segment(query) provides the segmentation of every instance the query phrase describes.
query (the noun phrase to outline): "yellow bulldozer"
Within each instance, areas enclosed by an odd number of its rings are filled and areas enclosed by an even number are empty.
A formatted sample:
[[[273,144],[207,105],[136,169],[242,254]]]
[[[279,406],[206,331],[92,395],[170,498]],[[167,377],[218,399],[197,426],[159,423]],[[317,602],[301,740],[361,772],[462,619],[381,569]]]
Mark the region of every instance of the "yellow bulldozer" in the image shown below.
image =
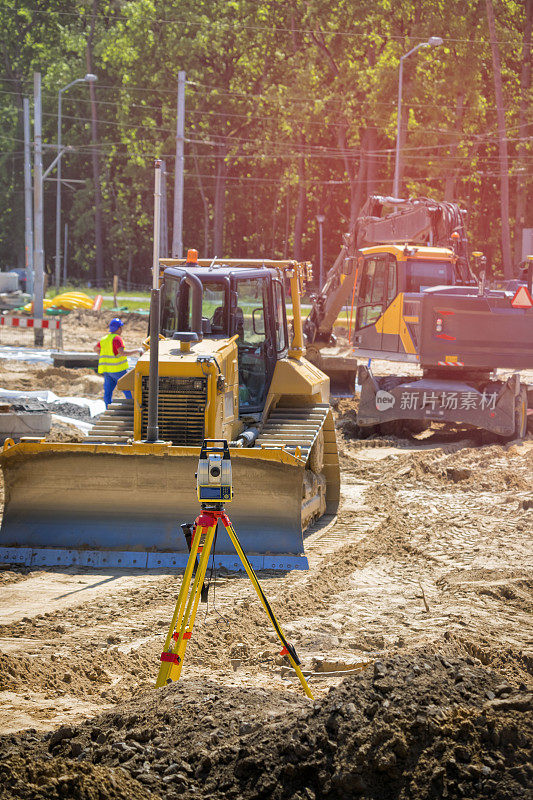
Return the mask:
[[[0,458],[6,489],[5,509],[0,535],[0,562],[55,566],[76,564],[103,567],[169,568],[186,565],[187,545],[179,524],[192,522],[200,511],[196,495],[195,471],[203,438],[229,440],[235,493],[230,514],[243,546],[255,568],[288,569],[307,567],[302,532],[323,516],[336,514],[339,496],[339,465],[333,418],[329,403],[329,380],[323,372],[305,359],[299,294],[310,273],[310,265],[293,261],[255,260],[200,260],[160,259],[160,322],[151,318],[150,342],[158,344],[157,379],[151,378],[150,348],[118,385],[132,390],[133,399],[113,402],[85,442],[78,444],[25,441],[5,446]],[[214,564],[238,568],[239,561],[225,532],[220,533],[214,549]],[[157,387],[157,441],[148,441],[150,386]],[[289,334],[285,302],[287,285],[292,296],[292,330]]]

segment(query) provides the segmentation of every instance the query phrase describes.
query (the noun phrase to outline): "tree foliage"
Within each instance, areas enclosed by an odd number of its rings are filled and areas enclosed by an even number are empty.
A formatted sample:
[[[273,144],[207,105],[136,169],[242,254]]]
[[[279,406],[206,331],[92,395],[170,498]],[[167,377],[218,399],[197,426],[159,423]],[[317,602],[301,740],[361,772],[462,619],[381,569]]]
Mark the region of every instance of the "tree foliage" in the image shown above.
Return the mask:
[[[421,49],[404,61],[402,193],[458,200],[468,210],[471,239],[500,270],[500,167],[494,79],[484,0],[374,0],[201,0],[0,0],[0,23],[2,27],[0,190],[0,263],[5,267],[23,262],[23,222],[22,97],[31,95],[33,70],[42,71],[45,142],[55,144],[58,90],[86,72],[86,51],[94,18],[91,42],[98,117],[98,140],[91,135],[91,106],[86,84],[76,84],[63,97],[62,140],[72,148],[64,156],[62,177],[80,182],[63,188],[63,223],[68,223],[68,273],[85,279],[94,275],[95,243],[93,149],[97,148],[102,197],[106,277],[116,273],[139,284],[148,284],[151,255],[154,157],[163,157],[168,167],[168,217],[172,220],[177,80],[180,69],[187,73],[185,169],[184,245],[208,255],[262,257],[297,256],[318,260],[316,214],[325,214],[324,241],[326,266],[336,257],[342,236],[369,193],[392,193],[400,57],[432,35],[444,38],[442,47]],[[532,204],[512,202],[518,185],[523,199],[532,188],[531,43],[526,37],[529,0],[493,0],[501,62],[511,190],[510,221],[517,255],[522,227],[533,227]],[[45,183],[45,248],[47,268],[51,271],[54,253],[55,182]]]

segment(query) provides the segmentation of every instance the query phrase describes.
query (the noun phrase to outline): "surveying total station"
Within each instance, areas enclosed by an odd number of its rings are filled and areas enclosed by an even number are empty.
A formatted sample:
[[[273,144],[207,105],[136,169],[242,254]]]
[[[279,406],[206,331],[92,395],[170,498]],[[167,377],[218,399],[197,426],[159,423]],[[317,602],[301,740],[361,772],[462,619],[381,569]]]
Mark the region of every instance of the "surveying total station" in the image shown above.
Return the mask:
[[[233,499],[231,460],[230,452],[227,440],[203,440],[196,476],[198,499],[201,505],[201,512],[193,524],[182,525],[189,547],[189,556],[174,613],[164,647],[156,687],[160,687],[179,679],[188,642],[191,637],[199,602],[206,597],[205,577],[212,548],[215,540],[218,522],[222,524],[231,540],[248,576],[283,647],[281,654],[286,656],[295,671],[306,694],[313,699],[311,691],[300,668],[300,661],[294,648],[287,640],[264,593],[256,575],[241,545],[223,505]]]
[[[219,442],[215,440],[204,440],[200,453],[197,475],[197,493],[199,502],[203,504],[228,502],[233,498],[231,462],[229,447],[226,439]]]

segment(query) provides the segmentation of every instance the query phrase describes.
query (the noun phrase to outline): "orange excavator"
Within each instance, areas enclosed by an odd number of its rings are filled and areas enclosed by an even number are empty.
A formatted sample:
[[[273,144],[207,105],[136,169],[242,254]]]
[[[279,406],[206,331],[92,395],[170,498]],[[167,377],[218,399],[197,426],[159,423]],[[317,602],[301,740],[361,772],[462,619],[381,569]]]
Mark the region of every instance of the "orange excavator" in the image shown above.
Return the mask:
[[[481,252],[469,254],[463,213],[455,203],[441,203],[425,198],[406,200],[373,196],[365,204],[353,230],[346,236],[342,248],[304,324],[308,358],[328,374],[334,386],[340,380],[353,389],[356,377],[361,390],[357,422],[361,429],[400,432],[403,426],[414,429],[432,421],[462,423],[506,437],[524,437],[527,426],[527,388],[520,378],[519,371],[533,368],[533,306],[530,269],[528,286],[513,280],[490,289],[486,279],[486,262]],[[353,318],[350,347],[340,350],[333,337],[333,325],[343,306],[352,306]],[[422,374],[375,376],[370,363],[375,359],[418,365]],[[497,377],[496,369],[514,370],[506,380]]]

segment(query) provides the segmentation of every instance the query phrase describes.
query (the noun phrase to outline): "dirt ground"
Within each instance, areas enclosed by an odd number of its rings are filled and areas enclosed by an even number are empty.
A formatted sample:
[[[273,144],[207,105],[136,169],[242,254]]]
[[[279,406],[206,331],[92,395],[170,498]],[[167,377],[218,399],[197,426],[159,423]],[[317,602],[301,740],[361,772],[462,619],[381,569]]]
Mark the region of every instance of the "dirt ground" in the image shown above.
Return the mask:
[[[315,699],[309,701],[280,651],[280,646],[248,579],[221,570],[210,588],[208,605],[201,605],[179,683],[154,690],[160,656],[180,586],[181,573],[104,572],[76,569],[50,571],[13,568],[0,573],[0,798],[286,798],[309,800],[348,798],[527,798],[532,780],[533,631],[532,626],[533,441],[480,445],[472,434],[438,432],[422,440],[353,438],[354,401],[340,400],[336,408],[342,475],[342,500],[337,522],[306,537],[309,572],[261,573],[260,580],[290,642],[295,646]],[[61,394],[100,395],[94,374],[86,370],[58,370],[0,363],[0,385],[10,389],[28,380]],[[88,346],[103,328],[92,320],[82,331]],[[134,346],[133,327],[125,333]]]
[[[94,344],[108,332],[108,324],[117,314],[109,310],[104,310],[97,312],[82,310],[75,310],[62,319],[63,335],[63,346],[65,350],[92,351]],[[126,348],[136,347],[148,336],[148,316],[134,313],[124,313],[119,316],[124,323],[121,334],[125,340]]]

